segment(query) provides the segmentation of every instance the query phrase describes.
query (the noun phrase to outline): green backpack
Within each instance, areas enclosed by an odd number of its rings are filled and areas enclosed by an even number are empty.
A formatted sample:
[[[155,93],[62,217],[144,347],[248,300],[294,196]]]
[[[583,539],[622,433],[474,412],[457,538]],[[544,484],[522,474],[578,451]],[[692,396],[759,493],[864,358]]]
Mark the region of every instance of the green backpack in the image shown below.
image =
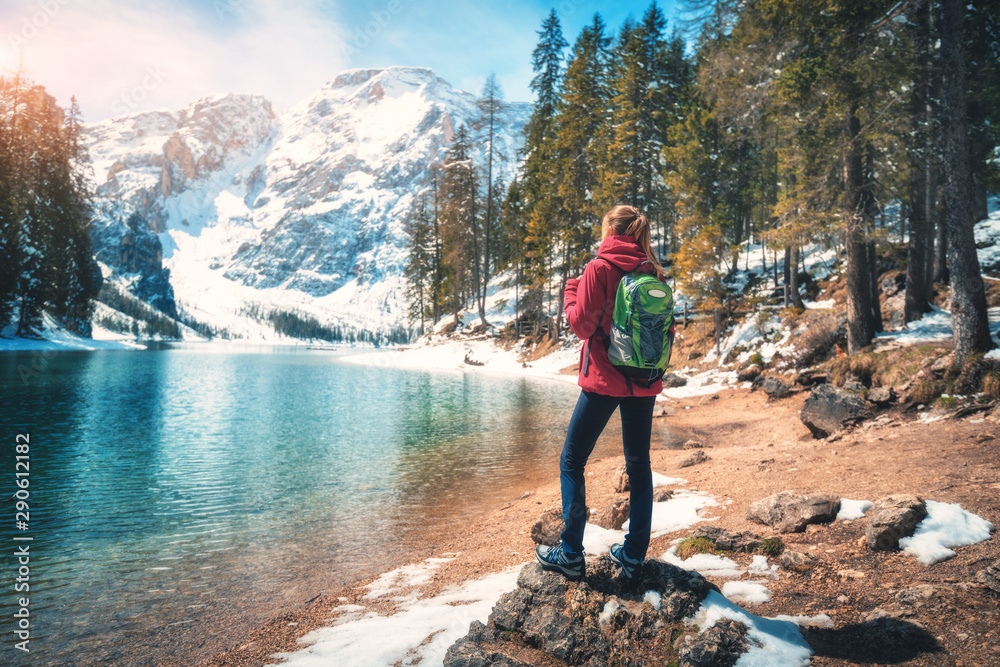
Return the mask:
[[[674,335],[671,327],[674,323],[672,289],[653,275],[634,271],[624,275],[619,282],[612,319],[610,338],[604,335],[602,326],[598,325],[598,331],[604,340],[610,362],[624,375],[631,390],[631,382],[635,381],[644,386],[649,386],[662,377],[669,363]]]

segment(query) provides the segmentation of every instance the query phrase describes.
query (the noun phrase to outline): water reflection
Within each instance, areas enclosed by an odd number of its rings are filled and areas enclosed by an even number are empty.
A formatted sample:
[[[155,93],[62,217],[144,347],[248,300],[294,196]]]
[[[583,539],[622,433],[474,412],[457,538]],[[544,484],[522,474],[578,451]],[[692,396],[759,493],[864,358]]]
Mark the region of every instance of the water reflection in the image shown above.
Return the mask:
[[[31,658],[21,662],[5,629],[0,649],[17,664],[153,664],[170,658],[190,662],[227,646],[240,632],[316,594],[405,561],[407,552],[427,534],[446,529],[454,517],[511,495],[528,484],[554,479],[563,436],[578,390],[571,385],[471,374],[414,372],[385,367],[356,367],[327,354],[287,350],[164,349],[142,352],[59,353],[25,386],[17,368],[35,357],[19,354],[0,355],[0,438],[28,431],[32,439],[32,610],[36,615]],[[614,419],[594,455],[620,451],[620,432]],[[1,584],[10,592],[16,565],[5,551]],[[13,470],[13,448],[0,448],[0,471]],[[9,594],[0,599],[1,618],[9,619],[15,602]],[[11,544],[12,523],[4,518],[0,538]],[[2,493],[13,493],[10,475],[2,474]]]

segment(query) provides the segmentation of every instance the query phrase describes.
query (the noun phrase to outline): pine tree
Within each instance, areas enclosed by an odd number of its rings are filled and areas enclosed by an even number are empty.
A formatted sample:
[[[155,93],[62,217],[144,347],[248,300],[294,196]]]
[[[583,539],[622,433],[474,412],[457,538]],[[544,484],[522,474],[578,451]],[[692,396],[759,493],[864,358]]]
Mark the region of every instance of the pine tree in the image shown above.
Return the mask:
[[[501,269],[513,269],[514,273],[512,281],[515,291],[515,326],[516,336],[520,335],[521,305],[521,287],[524,283],[523,276],[525,263],[524,259],[523,244],[527,234],[522,185],[522,181],[514,180],[509,186],[503,199],[500,218],[500,227],[503,244],[498,250],[497,266]]]
[[[972,209],[974,220],[984,219],[987,215],[987,194],[1000,191],[1000,163],[996,159],[996,149],[1000,142],[1000,0],[974,0],[965,4],[963,28],[967,99],[967,114],[973,205]]]
[[[670,144],[664,151],[670,167],[667,177],[671,189],[678,194],[677,251],[672,255],[673,275],[699,303],[700,307],[714,309],[721,307],[725,288],[723,281],[724,273],[719,269],[731,256],[730,245],[728,241],[730,222],[727,209],[722,204],[719,187],[724,178],[718,156],[718,133],[715,119],[711,112],[693,104],[686,115],[685,121],[672,127]]]
[[[442,263],[445,268],[443,289],[449,294],[448,301],[457,323],[460,311],[470,299],[478,305],[478,288],[481,278],[481,264],[479,232],[476,205],[477,187],[475,169],[471,155],[471,139],[468,131],[463,125],[456,133],[442,168],[439,196],[440,231],[442,242]],[[485,314],[480,306],[480,317],[485,325]]]
[[[604,158],[596,140],[605,122],[610,98],[608,79],[610,38],[605,35],[606,27],[599,14],[595,14],[590,24],[584,27],[571,52],[556,108],[551,183],[556,195],[559,225],[553,232],[562,252],[557,268],[561,276],[560,304],[568,277],[580,274],[592,255],[592,247],[598,231],[602,212],[597,209],[591,197],[597,183],[597,171]],[[557,316],[557,329],[561,326],[562,308]]]
[[[0,333],[7,326],[13,313],[19,274],[22,261],[19,243],[20,229],[20,220],[16,176],[15,171],[16,167],[14,139],[14,129],[9,122],[13,112],[9,91],[5,88],[1,88],[0,93]]]
[[[492,242],[497,224],[494,192],[494,165],[508,158],[496,147],[497,129],[507,118],[508,106],[504,100],[503,91],[493,72],[487,78],[480,96],[477,100],[479,115],[474,129],[479,133],[486,145],[485,211],[482,226],[482,277],[477,289],[477,298],[481,319],[485,324],[485,300],[489,281],[494,272]]]
[[[409,212],[406,223],[406,231],[409,238],[408,260],[406,269],[407,287],[407,299],[410,305],[409,314],[411,321],[419,321],[419,335],[424,335],[427,316],[434,312],[431,304],[435,270],[435,250],[434,227],[428,193],[424,192],[415,198]]]
[[[909,233],[904,315],[904,321],[910,322],[920,318],[928,311],[933,283],[933,219],[935,192],[934,166],[936,159],[936,143],[932,64],[932,21],[934,13],[930,11],[930,0],[916,3],[910,14],[913,83],[909,109],[910,139],[907,143],[907,157],[909,164],[908,195],[907,208],[909,220]]]
[[[52,313],[67,327],[84,336],[89,336],[92,301],[100,287],[101,277],[92,253],[89,235],[90,199],[87,183],[87,157],[80,141],[80,111],[74,99],[68,116],[42,86],[32,84],[19,75],[12,80],[0,79],[0,160],[6,165],[0,180],[0,216],[4,225],[0,237],[0,257],[4,260],[0,273],[0,318],[5,325],[16,305],[18,311],[17,336],[31,336],[39,333],[44,310]]]
[[[531,116],[525,128],[523,175],[520,190],[525,214],[524,263],[523,279],[527,287],[526,304],[538,327],[544,316],[544,296],[547,283],[551,276],[550,256],[554,245],[554,222],[557,212],[556,194],[551,182],[552,149],[555,138],[554,115],[562,72],[562,52],[569,45],[563,36],[557,13],[552,9],[538,33],[539,42],[532,54],[532,66],[535,73],[530,86],[536,97]]]
[[[793,203],[799,211],[817,210],[834,212],[844,234],[847,258],[848,310],[848,349],[852,353],[869,344],[879,327],[877,300],[878,285],[872,278],[875,269],[870,264],[879,189],[875,176],[883,160],[880,134],[893,117],[889,110],[902,106],[899,40],[893,31],[899,28],[892,19],[904,6],[887,0],[859,3],[834,3],[827,0],[790,1],[777,0],[759,5],[761,12],[746,17],[761,36],[770,33],[774,42],[787,42],[788,48],[782,48],[782,61],[771,66],[779,114],[796,119],[788,124],[790,150],[798,154],[796,179],[807,200]]]
[[[979,266],[972,226],[971,197],[972,193],[966,115],[965,63],[963,49],[963,3],[959,0],[941,0],[941,42],[944,79],[942,95],[944,148],[945,198],[949,268],[951,288],[953,335],[956,353],[956,362],[960,364],[970,355],[976,352],[984,352],[994,347],[988,326],[985,292]]]

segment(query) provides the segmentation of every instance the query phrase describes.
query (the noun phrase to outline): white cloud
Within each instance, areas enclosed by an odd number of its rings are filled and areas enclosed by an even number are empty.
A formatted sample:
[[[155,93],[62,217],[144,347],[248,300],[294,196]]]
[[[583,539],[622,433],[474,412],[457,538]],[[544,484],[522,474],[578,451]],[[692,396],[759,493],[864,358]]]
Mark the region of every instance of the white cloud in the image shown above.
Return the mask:
[[[205,95],[220,92],[262,93],[279,109],[302,100],[347,66],[343,48],[345,30],[324,15],[315,2],[285,3],[262,0],[208,0],[196,7],[176,2],[152,5],[124,0],[20,0],[0,8],[0,24],[10,27],[0,40],[0,65],[8,70],[17,67],[17,49],[29,74],[66,106],[75,93],[89,122],[124,112],[162,107],[178,109]]]

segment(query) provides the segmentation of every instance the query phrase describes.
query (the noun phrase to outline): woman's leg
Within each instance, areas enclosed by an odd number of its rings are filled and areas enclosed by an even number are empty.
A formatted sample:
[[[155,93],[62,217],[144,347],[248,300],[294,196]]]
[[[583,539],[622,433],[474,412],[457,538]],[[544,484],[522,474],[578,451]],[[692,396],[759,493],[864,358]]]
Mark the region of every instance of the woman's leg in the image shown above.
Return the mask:
[[[648,397],[631,397],[623,398],[620,407],[624,453],[630,485],[630,506],[629,531],[624,540],[625,552],[629,557],[637,560],[645,558],[649,543],[653,495],[653,489],[649,455],[652,418],[655,396]]]
[[[565,529],[561,536],[564,548],[568,556],[573,557],[583,555],[582,540],[587,519],[586,511],[584,467],[600,435],[621,399],[582,391],[571,418],[560,460],[560,478]]]

